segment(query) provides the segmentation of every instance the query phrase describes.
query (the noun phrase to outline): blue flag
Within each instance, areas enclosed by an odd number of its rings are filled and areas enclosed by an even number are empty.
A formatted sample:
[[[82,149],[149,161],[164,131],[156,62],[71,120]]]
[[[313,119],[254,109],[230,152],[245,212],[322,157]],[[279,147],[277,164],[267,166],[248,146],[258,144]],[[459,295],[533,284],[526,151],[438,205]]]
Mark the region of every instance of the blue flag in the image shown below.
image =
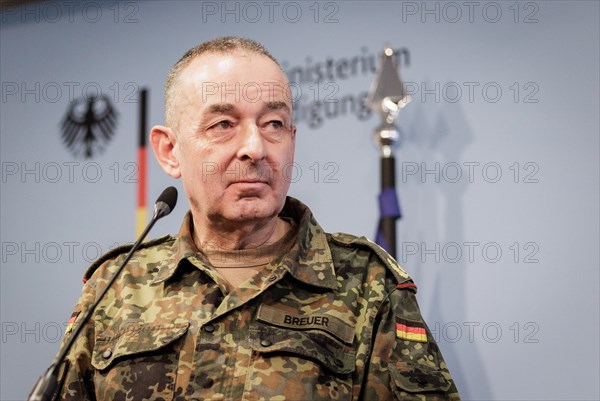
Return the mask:
[[[380,214],[380,218],[376,235],[376,243],[389,252],[390,248],[388,247],[387,240],[383,234],[381,222],[383,218],[392,217],[395,219],[399,219],[402,217],[399,202],[395,188],[386,188],[380,193],[378,197]]]

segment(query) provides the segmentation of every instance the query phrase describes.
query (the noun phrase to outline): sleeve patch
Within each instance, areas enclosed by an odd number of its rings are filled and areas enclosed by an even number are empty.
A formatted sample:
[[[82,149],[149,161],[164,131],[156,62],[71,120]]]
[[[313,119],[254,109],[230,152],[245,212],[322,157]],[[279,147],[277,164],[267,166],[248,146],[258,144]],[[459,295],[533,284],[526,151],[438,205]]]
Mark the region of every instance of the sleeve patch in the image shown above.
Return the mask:
[[[397,318],[396,323],[396,336],[400,339],[410,341],[420,342],[425,343],[428,341],[426,332],[424,324],[419,322],[409,320],[400,318]]]
[[[65,332],[65,336],[69,335],[72,332],[73,328],[78,316],[79,316],[80,312],[74,312],[71,316],[68,322],[68,324]]]

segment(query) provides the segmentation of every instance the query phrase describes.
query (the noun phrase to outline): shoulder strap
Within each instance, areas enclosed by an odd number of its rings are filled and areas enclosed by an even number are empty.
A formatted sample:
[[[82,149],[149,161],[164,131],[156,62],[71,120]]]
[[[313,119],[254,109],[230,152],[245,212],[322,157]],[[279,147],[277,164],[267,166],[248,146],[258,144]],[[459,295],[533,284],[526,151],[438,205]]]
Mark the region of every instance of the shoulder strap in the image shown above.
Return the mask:
[[[410,277],[402,267],[381,247],[364,236],[358,237],[348,234],[340,232],[331,234],[331,238],[340,245],[347,246],[365,246],[372,250],[379,258],[383,263],[393,274],[399,284],[411,281]]]
[[[84,283],[88,281],[96,270],[100,266],[107,261],[111,259],[115,258],[120,255],[129,252],[133,246],[133,243],[127,243],[129,244],[122,245],[111,250],[101,256],[95,261],[92,264],[86,271],[83,278]],[[150,247],[161,243],[167,241],[171,239],[171,235],[165,235],[165,236],[142,243],[138,249],[142,249]]]

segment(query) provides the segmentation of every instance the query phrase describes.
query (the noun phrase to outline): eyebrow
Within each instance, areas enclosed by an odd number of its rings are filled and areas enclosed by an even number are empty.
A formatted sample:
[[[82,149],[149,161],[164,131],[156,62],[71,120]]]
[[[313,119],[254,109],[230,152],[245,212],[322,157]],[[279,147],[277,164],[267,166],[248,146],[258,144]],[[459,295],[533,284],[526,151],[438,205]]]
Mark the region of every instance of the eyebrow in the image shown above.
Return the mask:
[[[268,110],[277,110],[286,109],[286,111],[290,112],[290,108],[289,107],[285,102],[281,101],[269,101],[271,102],[267,102],[266,105]]]
[[[230,113],[235,110],[235,105],[228,103],[217,103],[209,106],[206,110],[204,114],[206,115],[215,114],[223,114]],[[272,111],[285,109],[287,112],[291,112],[290,108],[285,102],[281,101],[270,101],[266,103],[266,109]]]
[[[214,104],[209,106],[207,110],[206,109],[205,114],[222,114],[231,112],[235,109],[234,105],[227,103],[217,103],[219,104]]]

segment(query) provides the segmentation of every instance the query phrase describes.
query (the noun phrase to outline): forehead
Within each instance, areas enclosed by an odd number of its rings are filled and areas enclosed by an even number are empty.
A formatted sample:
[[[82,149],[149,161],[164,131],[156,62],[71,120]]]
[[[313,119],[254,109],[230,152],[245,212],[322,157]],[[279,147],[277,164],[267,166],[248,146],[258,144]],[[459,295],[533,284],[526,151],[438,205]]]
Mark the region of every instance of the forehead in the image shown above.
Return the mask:
[[[182,72],[178,84],[178,90],[182,96],[195,103],[261,103],[276,101],[283,101],[291,106],[291,98],[287,78],[276,63],[266,56],[247,52],[235,52],[230,54],[210,53],[201,55],[193,59],[190,63]]]

